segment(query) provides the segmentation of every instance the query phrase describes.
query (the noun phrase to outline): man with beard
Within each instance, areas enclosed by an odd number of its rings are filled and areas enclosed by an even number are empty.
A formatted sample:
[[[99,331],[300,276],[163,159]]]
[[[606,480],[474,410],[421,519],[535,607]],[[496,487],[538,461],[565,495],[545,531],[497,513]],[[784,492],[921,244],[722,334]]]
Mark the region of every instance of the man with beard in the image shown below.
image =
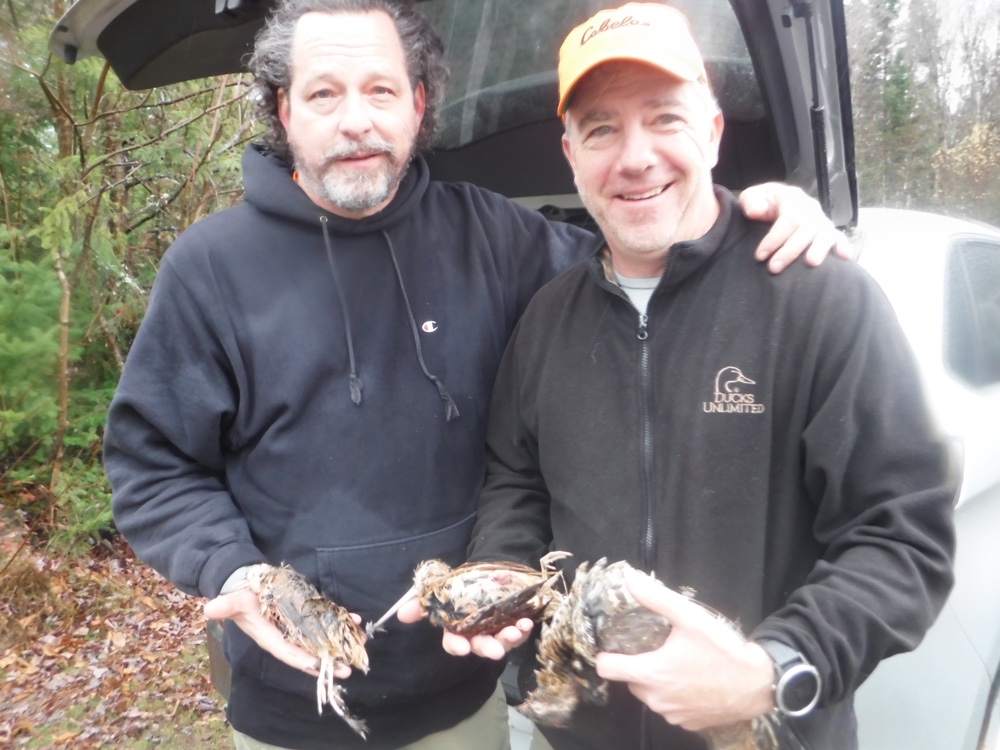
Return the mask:
[[[233,670],[228,714],[239,747],[330,748],[503,748],[509,742],[497,663],[444,655],[430,626],[394,624],[369,643],[370,673],[363,676],[341,667],[349,709],[370,727],[367,744],[333,713],[316,714],[315,658],[287,642],[261,615],[258,597],[240,583],[247,565],[288,563],[333,600],[367,619],[375,618],[407,587],[414,565],[427,558],[463,561],[483,477],[486,411],[493,380],[508,337],[531,296],[541,285],[580,259],[592,235],[571,226],[555,224],[486,190],[430,181],[426,163],[416,153],[434,133],[445,74],[441,43],[422,15],[397,0],[289,0],[280,4],[256,43],[250,66],[256,76],[260,105],[271,129],[266,146],[250,146],[243,159],[245,202],[200,221],[182,234],[166,254],[109,414],[104,451],[116,523],[138,554],[187,594],[213,597],[205,613],[226,622],[225,649]],[[769,192],[800,212],[804,202],[774,186]],[[828,235],[829,223],[814,223],[805,233]],[[763,214],[773,219],[775,205],[762,201]]]

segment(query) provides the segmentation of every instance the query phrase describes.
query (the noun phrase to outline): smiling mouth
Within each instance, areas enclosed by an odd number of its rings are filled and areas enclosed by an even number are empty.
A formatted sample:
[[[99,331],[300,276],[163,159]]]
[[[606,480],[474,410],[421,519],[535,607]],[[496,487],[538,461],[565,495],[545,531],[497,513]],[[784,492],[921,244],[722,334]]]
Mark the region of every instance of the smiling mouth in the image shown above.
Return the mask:
[[[640,194],[619,194],[617,198],[627,201],[640,201],[655,197],[663,193],[670,185],[662,185]]]

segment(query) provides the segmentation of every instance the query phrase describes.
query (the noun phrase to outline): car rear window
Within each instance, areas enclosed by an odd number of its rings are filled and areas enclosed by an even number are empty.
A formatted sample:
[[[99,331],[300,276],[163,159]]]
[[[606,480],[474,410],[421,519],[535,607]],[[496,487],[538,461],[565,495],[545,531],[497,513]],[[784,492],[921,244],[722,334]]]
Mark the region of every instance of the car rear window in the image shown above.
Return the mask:
[[[442,113],[442,131],[435,144],[439,148],[457,148],[497,132],[555,116],[558,89],[556,72],[559,45],[571,29],[608,5],[607,0],[430,0],[420,5],[434,23],[446,44],[452,75]],[[727,120],[751,122],[765,117],[760,90],[738,20],[727,0],[677,0],[669,3],[686,14],[704,57],[709,78]]]

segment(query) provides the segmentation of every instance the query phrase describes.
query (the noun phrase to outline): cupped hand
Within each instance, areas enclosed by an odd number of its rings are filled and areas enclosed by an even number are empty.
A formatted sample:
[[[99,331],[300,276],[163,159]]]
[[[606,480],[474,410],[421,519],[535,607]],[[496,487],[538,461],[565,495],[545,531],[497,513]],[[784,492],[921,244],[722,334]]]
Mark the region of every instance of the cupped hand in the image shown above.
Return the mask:
[[[456,656],[464,656],[471,653],[486,658],[494,660],[502,660],[506,655],[510,651],[526,642],[530,636],[534,626],[533,621],[529,618],[522,618],[513,625],[505,627],[493,635],[482,634],[467,638],[446,630],[443,635],[442,644],[445,651]]]
[[[287,640],[278,628],[261,614],[261,606],[257,596],[250,588],[243,588],[227,594],[221,595],[207,602],[204,607],[205,616],[214,620],[231,620],[263,649],[285,664],[314,676],[318,676],[318,658],[307,651]],[[337,662],[334,671],[334,678],[345,679],[351,675],[351,667]],[[360,617],[352,613],[352,618],[360,625]]]
[[[597,656],[597,672],[603,678],[628,683],[630,691],[641,701],[670,722],[691,731],[732,724],[754,718],[772,710],[771,684],[773,677],[773,665],[767,654],[757,645],[746,640],[733,626],[684,596],[668,589],[646,575],[633,572],[626,579],[629,590],[642,605],[666,617],[672,624],[670,635],[658,650],[638,655],[602,653]]]

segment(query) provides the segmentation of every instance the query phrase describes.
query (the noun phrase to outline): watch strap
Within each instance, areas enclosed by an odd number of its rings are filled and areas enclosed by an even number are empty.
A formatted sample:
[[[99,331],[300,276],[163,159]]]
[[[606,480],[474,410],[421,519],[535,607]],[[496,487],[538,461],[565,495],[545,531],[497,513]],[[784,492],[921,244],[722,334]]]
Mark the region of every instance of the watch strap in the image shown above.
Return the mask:
[[[782,642],[769,639],[763,639],[756,642],[768,653],[774,663],[775,677],[772,687],[775,709],[785,716],[796,717],[803,716],[811,712],[818,702],[821,690],[821,680],[817,669],[809,663],[802,653]],[[790,707],[786,693],[792,684],[796,684],[799,690],[803,685],[802,680],[808,681],[804,685],[813,684],[812,692],[804,697],[796,694],[796,689],[792,687],[790,691],[793,696]]]
[[[762,639],[757,642],[768,654],[774,662],[779,674],[785,671],[789,668],[800,663],[808,663],[803,654],[794,648],[782,642],[770,639]]]

